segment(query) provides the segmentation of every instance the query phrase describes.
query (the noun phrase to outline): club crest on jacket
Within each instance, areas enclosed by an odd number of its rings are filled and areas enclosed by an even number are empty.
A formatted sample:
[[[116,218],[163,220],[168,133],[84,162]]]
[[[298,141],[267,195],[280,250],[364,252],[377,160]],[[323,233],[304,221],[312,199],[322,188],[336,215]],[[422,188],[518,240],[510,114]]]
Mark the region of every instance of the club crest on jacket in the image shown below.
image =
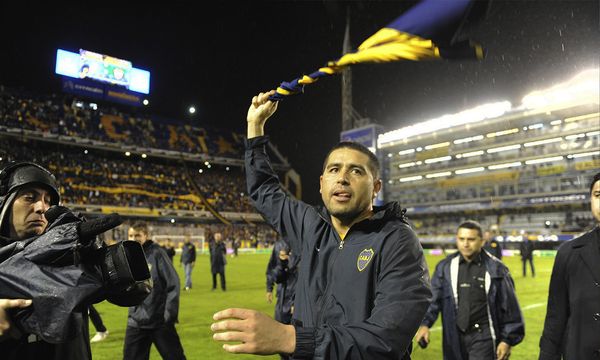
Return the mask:
[[[357,263],[357,267],[359,271],[363,271],[368,265],[373,257],[374,253],[373,249],[371,248],[369,249],[365,249],[360,252],[358,256]]]

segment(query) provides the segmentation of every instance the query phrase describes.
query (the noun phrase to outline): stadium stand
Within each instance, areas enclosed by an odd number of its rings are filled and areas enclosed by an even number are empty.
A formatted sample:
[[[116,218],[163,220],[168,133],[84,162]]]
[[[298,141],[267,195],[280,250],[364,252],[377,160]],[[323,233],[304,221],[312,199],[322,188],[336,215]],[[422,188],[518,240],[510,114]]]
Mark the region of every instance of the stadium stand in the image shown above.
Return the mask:
[[[599,70],[591,70],[551,89],[535,92],[525,97],[520,105],[514,106],[508,102],[493,103],[379,135],[379,149],[383,150],[386,201],[399,200],[406,207],[423,243],[452,242],[456,226],[460,221],[470,218],[480,221],[484,226],[499,225],[504,239],[512,239],[524,232],[541,240],[565,240],[585,230],[593,223],[585,213],[589,204],[589,181],[600,168],[600,126],[597,79]]]
[[[198,224],[198,234],[203,235],[204,229],[224,224],[221,232],[247,241],[248,246],[259,247],[274,241],[274,236],[248,201],[242,165],[244,135],[220,129],[206,129],[189,126],[183,122],[147,114],[137,115],[126,108],[116,108],[114,104],[89,102],[69,95],[42,95],[0,86],[0,165],[13,160],[33,161],[47,167],[60,176],[61,190],[65,205],[93,216],[100,213],[117,212],[130,219],[144,218],[153,222],[157,235],[179,234],[177,228],[191,230]],[[276,168],[283,175],[292,169],[276,148],[271,147]],[[114,230],[113,238],[122,239],[127,236],[121,230]]]

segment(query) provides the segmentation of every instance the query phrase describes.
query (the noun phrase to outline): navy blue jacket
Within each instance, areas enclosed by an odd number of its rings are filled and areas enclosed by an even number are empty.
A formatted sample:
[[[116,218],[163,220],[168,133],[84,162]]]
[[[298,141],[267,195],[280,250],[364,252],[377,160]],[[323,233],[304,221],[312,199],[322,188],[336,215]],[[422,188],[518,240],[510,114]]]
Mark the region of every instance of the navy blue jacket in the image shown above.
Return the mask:
[[[181,263],[185,264],[192,263],[196,261],[196,247],[191,242],[189,243],[185,243],[182,247],[182,252],[180,260]]]
[[[290,197],[283,189],[269,162],[265,147],[269,137],[263,136],[247,140],[245,159],[248,192],[255,206],[276,231],[289,242],[293,254],[300,254],[293,323],[296,331],[296,347],[293,358],[336,359],[401,359],[406,356],[412,341],[431,299],[428,271],[420,243],[404,217],[404,213],[396,202],[374,209],[374,216],[352,226],[342,242],[331,222],[327,209],[314,207]]]
[[[268,262],[265,275],[266,275],[266,288],[267,292],[272,292],[276,283],[273,277],[273,271],[277,265],[277,261],[278,257],[280,251],[287,248],[287,244],[281,239],[275,242],[273,246],[272,252]],[[278,291],[279,293],[279,288]]]
[[[514,347],[523,340],[525,331],[523,317],[515,294],[514,283],[506,266],[499,260],[482,250],[481,257],[486,269],[485,283],[488,305],[488,317],[492,336],[496,346],[502,341]],[[443,320],[443,352],[445,360],[464,360],[461,355],[457,324],[456,319],[458,307],[458,294],[457,290],[460,253],[455,252],[439,262],[433,275],[432,282],[433,300],[423,320],[422,325],[432,327],[441,311]]]
[[[179,278],[175,269],[166,252],[157,244],[148,239],[143,245],[144,252],[148,263],[153,284],[153,289],[149,296],[140,305],[129,308],[128,321],[128,326],[137,328],[148,329],[158,328],[166,324],[173,324],[178,322],[178,317],[180,286]]]
[[[540,342],[540,360],[560,360],[562,355],[564,359],[600,359],[600,225],[593,230],[574,240],[564,243],[559,249],[554,264],[550,284],[547,311],[543,332]]]

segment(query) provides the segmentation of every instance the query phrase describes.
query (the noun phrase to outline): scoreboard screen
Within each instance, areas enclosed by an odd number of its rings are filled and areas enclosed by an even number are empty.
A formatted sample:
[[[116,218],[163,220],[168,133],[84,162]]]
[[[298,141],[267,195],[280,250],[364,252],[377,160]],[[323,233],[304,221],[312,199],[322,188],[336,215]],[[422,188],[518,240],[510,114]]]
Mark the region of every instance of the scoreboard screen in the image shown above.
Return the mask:
[[[55,70],[57,74],[80,79],[91,79],[116,85],[122,86],[131,91],[145,94],[149,94],[150,84],[150,72],[133,67],[131,62],[129,61],[98,53],[82,49],[77,53],[66,51],[67,50],[57,49],[56,68]]]

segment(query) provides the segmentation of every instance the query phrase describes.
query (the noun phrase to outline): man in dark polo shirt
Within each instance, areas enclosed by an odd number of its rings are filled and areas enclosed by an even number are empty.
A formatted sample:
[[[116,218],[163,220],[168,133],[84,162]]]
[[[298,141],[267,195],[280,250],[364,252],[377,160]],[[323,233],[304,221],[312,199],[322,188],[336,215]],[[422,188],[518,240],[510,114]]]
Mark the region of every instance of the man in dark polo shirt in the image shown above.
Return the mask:
[[[443,351],[445,360],[489,359],[505,360],[510,356],[511,348],[521,342],[524,336],[524,322],[515,293],[513,281],[506,266],[500,261],[482,249],[485,243],[482,237],[481,225],[474,221],[466,221],[459,226],[457,234],[457,244],[458,252],[447,257],[438,264],[432,279],[433,300],[417,333],[416,340],[422,344],[430,341],[430,330],[441,310],[443,319]]]

